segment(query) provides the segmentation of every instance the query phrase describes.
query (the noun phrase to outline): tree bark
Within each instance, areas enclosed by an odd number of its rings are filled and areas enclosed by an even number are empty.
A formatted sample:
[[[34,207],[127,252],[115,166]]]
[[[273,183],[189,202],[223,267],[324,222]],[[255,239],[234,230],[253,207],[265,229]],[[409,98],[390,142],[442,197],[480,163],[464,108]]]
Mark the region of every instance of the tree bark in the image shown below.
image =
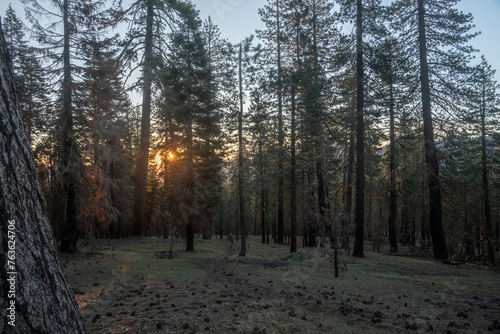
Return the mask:
[[[139,236],[143,235],[145,231],[145,207],[147,188],[147,181],[149,157],[150,137],[150,124],[152,85],[153,75],[152,70],[153,64],[153,32],[154,10],[152,1],[147,1],[147,15],[145,41],[144,61],[143,70],[144,75],[143,82],[143,91],[140,144],[136,175],[134,203],[132,230],[132,235]]]
[[[346,182],[344,186],[346,190],[345,196],[345,200],[344,215],[342,221],[342,246],[345,250],[350,249],[349,236],[349,228],[351,224],[352,210],[353,184],[354,165],[355,155],[355,138],[352,127],[351,127],[350,131],[351,133],[349,141],[348,154],[347,169],[346,178]]]
[[[482,154],[482,178],[483,188],[484,204],[484,208],[486,223],[486,236],[488,252],[488,258],[490,262],[494,265],[494,253],[495,253],[492,241],[493,232],[492,231],[492,224],[490,202],[489,190],[488,175],[487,160],[486,145],[486,126],[485,122],[486,114],[486,91],[484,69],[483,67],[482,88],[481,96],[482,98],[480,111],[481,117],[481,132]]]
[[[362,4],[362,0],[357,0],[356,36],[357,61],[356,80],[357,91],[356,98],[356,186],[356,197],[355,220],[355,241],[353,249],[353,256],[358,257],[364,257],[364,195],[365,188],[364,161],[364,114],[363,110],[364,106],[364,79],[363,56],[363,45]]]
[[[418,0],[419,47],[420,57],[421,90],[425,147],[425,153],[426,163],[428,167],[429,209],[429,224],[431,237],[433,245],[434,258],[439,259],[448,259],[448,253],[445,236],[442,224],[441,181],[440,183],[439,166],[436,151],[432,121],[431,102],[428,64],[427,55],[427,49],[425,27],[425,19],[424,0]]]
[[[262,244],[266,244],[266,236],[267,232],[266,223],[266,212],[265,208],[266,204],[266,195],[265,197],[266,190],[264,180],[264,166],[263,145],[264,127],[260,120],[261,112],[260,98],[258,96],[256,102],[257,106],[257,110],[259,122],[259,133],[258,146],[259,166],[260,200],[261,222],[262,240]]]
[[[70,55],[69,0],[65,0],[63,7],[63,24],[64,28],[63,55],[63,83],[62,87],[63,95],[62,128],[62,135],[63,137],[62,148],[61,171],[63,183],[63,190],[64,214],[61,224],[61,240],[60,249],[62,252],[73,253],[77,251],[78,230],[77,226],[76,191],[74,177],[76,166],[76,145],[73,132],[72,95],[72,85]]]
[[[188,206],[191,209],[194,205],[194,189],[195,185],[194,168],[194,142],[193,135],[193,108],[192,85],[192,70],[191,56],[188,54],[187,67],[187,81],[188,85],[187,90],[187,99],[189,114],[187,118],[186,140],[187,144],[187,151],[186,155],[187,163],[186,169],[187,175],[187,181],[186,188],[188,194],[187,197],[189,201]],[[186,215],[187,219],[186,232],[186,251],[194,251],[194,226],[193,215],[190,209]],[[191,37],[188,34],[188,39]]]
[[[396,175],[396,154],[395,131],[394,103],[393,88],[393,83],[391,78],[389,90],[390,94],[390,154],[390,164],[389,168],[390,174],[390,209],[389,226],[389,230],[390,252],[398,252],[397,231],[396,227],[397,219],[397,198]]]
[[[297,219],[296,196],[296,124],[295,115],[296,111],[295,98],[295,88],[292,83],[291,104],[292,102],[291,111],[291,170],[290,174],[291,192],[291,200],[290,204],[291,208],[291,233],[290,252],[292,253],[297,252],[297,244],[296,240],[297,228]]]
[[[278,76],[277,80],[278,90],[277,94],[278,96],[278,175],[279,178],[278,183],[278,209],[277,232],[277,243],[283,243],[284,223],[283,225],[284,209],[284,191],[283,168],[283,145],[284,141],[283,124],[282,101],[282,79],[281,56],[281,41],[280,18],[279,0],[277,0],[276,3],[277,16],[276,14],[277,34],[277,56]]]
[[[245,221],[244,188],[243,181],[244,183],[243,172],[243,131],[242,127],[243,119],[243,101],[242,78],[242,44],[240,44],[239,53],[239,92],[240,108],[238,116],[238,138],[239,144],[238,167],[238,174],[239,196],[239,222],[240,222],[242,238],[241,243],[241,248],[239,256],[246,256],[246,226]]]
[[[34,160],[17,105],[12,72],[3,34],[0,32],[0,87],[2,97],[0,101],[0,244],[1,251],[0,284],[0,333],[85,333],[83,321],[72,292],[59,265],[51,230],[47,215],[47,208],[37,181]],[[15,281],[15,297],[11,296],[11,283]],[[11,326],[13,318],[15,314],[15,327]],[[15,246],[15,254],[9,251]],[[14,312],[7,308],[16,307]]]

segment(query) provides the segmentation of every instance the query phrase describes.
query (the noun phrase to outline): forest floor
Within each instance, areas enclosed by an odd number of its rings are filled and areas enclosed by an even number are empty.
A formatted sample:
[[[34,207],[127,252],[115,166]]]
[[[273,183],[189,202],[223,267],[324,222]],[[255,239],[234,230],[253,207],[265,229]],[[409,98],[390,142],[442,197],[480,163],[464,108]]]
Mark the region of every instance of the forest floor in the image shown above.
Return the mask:
[[[227,240],[207,240],[195,239],[195,252],[185,252],[182,238],[174,243],[172,259],[164,258],[169,248],[169,240],[139,238],[96,242],[93,249],[83,247],[78,255],[60,255],[60,260],[83,315],[89,333],[310,333],[500,333],[500,272],[496,269],[467,265],[448,265],[431,259],[404,254],[390,255],[384,247],[379,254],[365,248],[365,258],[361,259],[340,253],[340,277],[334,278],[332,250],[299,247],[297,256],[290,256],[288,246],[275,244],[261,245],[259,237],[249,237],[247,257],[239,257],[239,243],[235,242],[233,250],[229,249]]]

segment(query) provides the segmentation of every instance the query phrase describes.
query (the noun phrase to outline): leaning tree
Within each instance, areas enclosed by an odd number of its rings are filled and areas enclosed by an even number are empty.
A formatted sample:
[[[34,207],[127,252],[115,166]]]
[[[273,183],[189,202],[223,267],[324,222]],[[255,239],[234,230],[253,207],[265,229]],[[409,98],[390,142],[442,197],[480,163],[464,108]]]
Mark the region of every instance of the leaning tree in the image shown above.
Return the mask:
[[[0,106],[0,244],[1,251],[0,280],[0,333],[85,333],[83,321],[73,294],[64,276],[59,264],[47,215],[47,208],[36,178],[35,164],[26,132],[20,116],[12,75],[11,63],[3,34],[0,30],[0,89],[1,93]]]

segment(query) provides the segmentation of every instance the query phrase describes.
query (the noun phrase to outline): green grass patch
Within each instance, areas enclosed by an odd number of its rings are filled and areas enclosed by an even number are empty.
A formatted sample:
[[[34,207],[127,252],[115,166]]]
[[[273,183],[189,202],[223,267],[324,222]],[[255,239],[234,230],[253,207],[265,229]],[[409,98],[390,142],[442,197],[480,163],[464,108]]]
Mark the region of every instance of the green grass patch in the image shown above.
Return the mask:
[[[309,254],[305,254],[301,252],[294,252],[296,253],[291,253],[282,257],[278,258],[282,261],[295,262],[303,262],[307,260],[311,259],[311,257]]]

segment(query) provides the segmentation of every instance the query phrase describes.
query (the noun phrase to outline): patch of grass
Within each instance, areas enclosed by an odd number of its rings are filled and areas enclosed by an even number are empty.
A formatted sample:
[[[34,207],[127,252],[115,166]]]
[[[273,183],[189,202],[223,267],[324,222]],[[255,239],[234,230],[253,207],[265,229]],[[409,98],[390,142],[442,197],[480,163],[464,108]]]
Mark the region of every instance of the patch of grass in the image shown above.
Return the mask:
[[[285,323],[281,324],[278,324],[278,327],[282,329],[287,329],[294,328],[297,326],[293,323]]]
[[[280,309],[284,307],[286,302],[284,298],[279,298],[281,299],[275,299],[272,301],[274,309],[275,308],[280,308]]]
[[[169,245],[167,244],[158,244],[154,243],[156,244],[128,244],[120,245],[116,250],[116,251],[127,252],[151,252],[164,251],[169,250]]]
[[[311,256],[307,254],[307,255],[301,252],[294,252],[296,253],[291,253],[289,254],[279,258],[281,261],[298,262],[303,262],[307,260],[311,259]]]
[[[170,278],[183,279],[197,279],[202,277],[203,273],[193,265],[191,260],[186,258],[170,259],[160,259],[154,256],[142,256],[138,254],[134,256],[132,253],[130,260],[127,264],[130,269],[129,275],[139,276],[141,275],[146,277],[149,279],[166,279]]]

